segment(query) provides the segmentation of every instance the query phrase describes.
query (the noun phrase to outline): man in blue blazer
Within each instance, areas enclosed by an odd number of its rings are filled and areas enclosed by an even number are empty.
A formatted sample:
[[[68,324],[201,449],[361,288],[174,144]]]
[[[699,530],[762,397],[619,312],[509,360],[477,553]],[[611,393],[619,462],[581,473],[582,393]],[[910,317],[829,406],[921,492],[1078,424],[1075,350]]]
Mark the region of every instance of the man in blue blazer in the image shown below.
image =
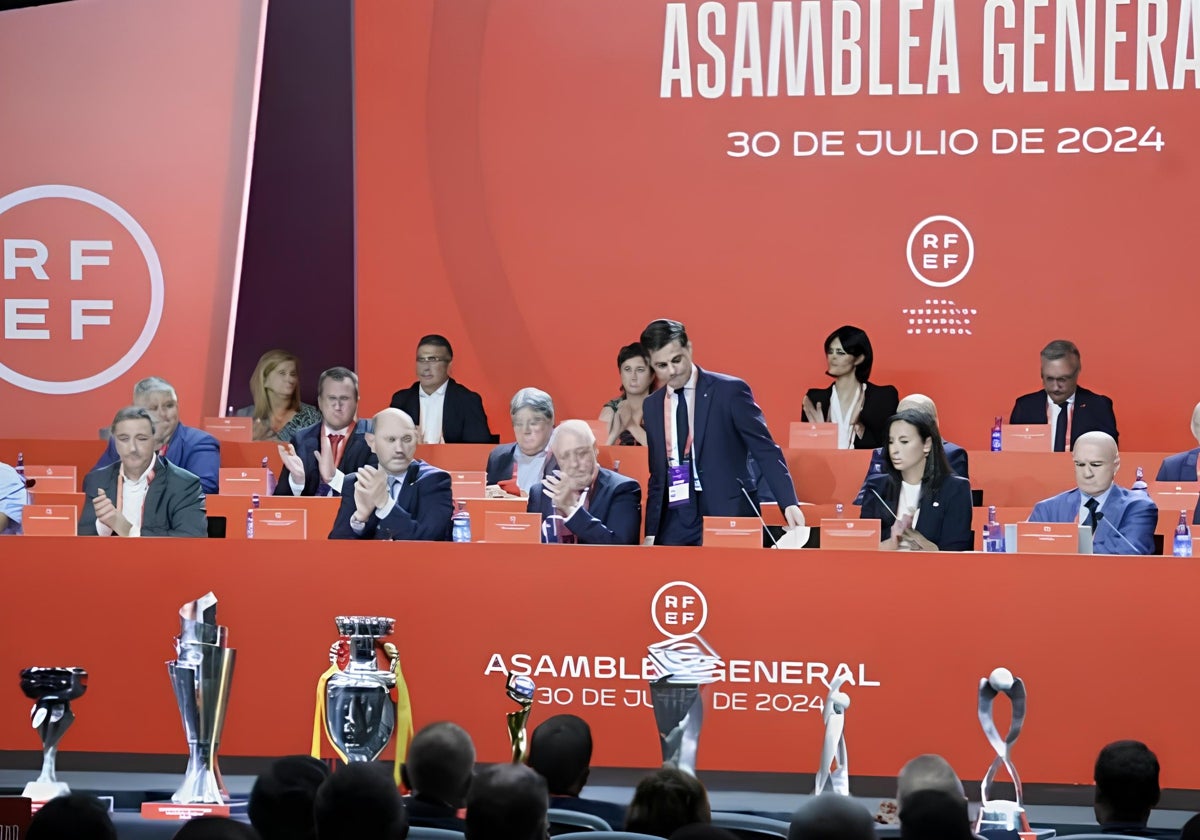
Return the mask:
[[[1079,437],[1073,451],[1077,488],[1037,503],[1028,520],[1032,522],[1075,522],[1092,525],[1094,554],[1152,554],[1154,550],[1154,535],[1158,517],[1157,505],[1143,492],[1135,492],[1116,485],[1113,478],[1121,465],[1116,441],[1105,432],[1089,432]]]
[[[543,542],[576,542],[580,544],[608,544],[637,545],[641,527],[641,486],[637,481],[599,466],[595,437],[588,424],[581,420],[566,420],[554,431],[549,445],[558,467],[531,488],[527,511],[541,513],[543,522]],[[561,518],[546,522],[555,513]]]
[[[204,493],[218,494],[220,460],[219,441],[208,433],[181,424],[179,420],[178,399],[173,385],[158,377],[149,377],[138,382],[133,389],[133,405],[147,409],[154,421],[156,451],[172,464],[199,477]],[[119,461],[115,443],[110,437],[107,448],[92,470],[97,470]]]
[[[453,357],[451,345],[445,337],[436,334],[422,337],[419,341],[416,353],[416,374],[419,379],[407,388],[393,393],[390,405],[408,414],[419,425],[423,442],[432,444],[441,443],[491,443],[493,439],[480,395],[448,377]]]
[[[1200,447],[1169,456],[1163,460],[1156,478],[1160,481],[1198,481],[1197,461],[1200,456]],[[1200,402],[1194,408],[1191,418],[1191,432],[1200,444]]]
[[[658,380],[666,386],[648,396],[643,407],[650,475],[646,503],[646,544],[700,545],[703,533],[703,516],[750,516],[758,514],[757,490],[749,470],[747,456],[751,454],[791,527],[805,524],[781,449],[774,442],[747,383],[731,376],[702,370],[692,363],[692,348],[682,322],[660,319],[647,326],[641,337]]]
[[[274,495],[291,496],[341,495],[346,475],[353,474],[366,463],[377,467],[377,461],[364,436],[372,431],[368,420],[355,421],[358,404],[358,379],[355,373],[343,367],[333,367],[321,373],[318,386],[318,404],[322,417],[322,421],[296,431],[290,444],[281,444],[278,449],[284,467],[276,484]]]
[[[1041,372],[1043,390],[1021,396],[1016,400],[1009,420],[1010,424],[1021,425],[1049,424],[1052,428],[1052,451],[1070,451],[1080,436],[1092,431],[1106,432],[1115,442],[1119,437],[1112,401],[1108,397],[1076,386],[1081,367],[1081,358],[1077,347],[1070,341],[1056,340],[1049,343],[1041,352]]]
[[[442,541],[449,539],[451,517],[453,510],[450,474],[413,457],[420,442],[416,426],[408,415],[394,408],[387,408],[377,414],[373,422],[374,431],[365,436],[378,460],[378,467],[365,465],[344,480],[341,505],[329,538],[335,539],[427,540]]]
[[[944,439],[942,441],[945,454],[951,468],[956,475],[969,479],[968,468],[968,452],[963,448]],[[932,399],[922,394],[911,394],[900,400],[896,412],[909,408],[927,412],[937,423],[937,409]],[[883,472],[884,451],[882,447],[873,450],[867,473],[853,504],[862,506],[868,482],[872,477]]]

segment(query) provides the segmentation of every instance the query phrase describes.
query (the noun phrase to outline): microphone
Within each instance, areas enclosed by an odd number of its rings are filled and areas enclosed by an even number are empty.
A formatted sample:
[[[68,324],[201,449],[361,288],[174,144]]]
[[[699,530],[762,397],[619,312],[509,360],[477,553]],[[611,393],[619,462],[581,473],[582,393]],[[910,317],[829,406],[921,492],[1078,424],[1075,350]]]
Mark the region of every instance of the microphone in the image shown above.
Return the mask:
[[[1107,522],[1108,525],[1117,535],[1123,541],[1132,549],[1135,554],[1142,555],[1143,551],[1136,546],[1122,534],[1116,526],[1107,521],[1103,513],[1098,509],[1094,514],[1094,519],[1096,524],[1093,530],[1093,537],[1100,528],[1101,524]],[[1093,553],[1094,551],[1094,542],[1093,544]]]
[[[898,516],[890,507],[878,492],[873,487],[869,488],[883,506],[886,511],[893,517],[894,522],[899,520]]]
[[[740,477],[735,477],[741,491],[755,513],[766,533],[773,544],[773,548],[779,549],[779,546],[762,516],[759,507],[753,501]]]

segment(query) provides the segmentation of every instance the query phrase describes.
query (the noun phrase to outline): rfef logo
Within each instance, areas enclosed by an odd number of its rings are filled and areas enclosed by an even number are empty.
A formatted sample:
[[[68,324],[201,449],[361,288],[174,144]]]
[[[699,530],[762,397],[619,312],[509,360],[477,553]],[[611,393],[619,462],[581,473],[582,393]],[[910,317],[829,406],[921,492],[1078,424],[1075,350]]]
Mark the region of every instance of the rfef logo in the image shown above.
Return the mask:
[[[922,220],[911,232],[907,244],[907,257],[909,266],[915,277],[926,285],[936,288],[945,288],[954,285],[964,278],[970,269],[974,258],[974,247],[972,238],[965,225],[953,217],[942,215],[935,215]]]
[[[0,345],[0,378],[26,390],[57,395],[86,392],[107,384],[128,371],[144,354],[154,337],[163,313],[165,292],[161,263],[149,235],[129,212],[108,198],[90,190],[70,185],[43,185],[18,190],[0,198],[0,297],[3,301],[3,341]]]
[[[652,599],[652,618],[656,627],[665,637],[676,638],[697,633],[703,628],[707,619],[707,602],[702,592],[693,584],[682,581],[674,581],[661,586]]]

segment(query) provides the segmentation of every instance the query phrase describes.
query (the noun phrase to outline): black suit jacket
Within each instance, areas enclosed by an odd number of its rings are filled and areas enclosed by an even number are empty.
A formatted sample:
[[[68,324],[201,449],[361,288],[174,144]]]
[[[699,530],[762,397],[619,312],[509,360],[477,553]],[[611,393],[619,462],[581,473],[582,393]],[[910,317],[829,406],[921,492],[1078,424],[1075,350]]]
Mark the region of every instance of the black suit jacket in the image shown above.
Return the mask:
[[[867,382],[863,406],[859,419],[864,427],[863,437],[855,439],[854,449],[872,449],[882,446],[886,440],[886,422],[896,411],[899,400],[897,389],[890,385],[877,385]],[[833,393],[832,383],[827,389],[809,389],[806,395],[813,405],[820,403],[827,421]],[[805,414],[803,418],[809,422],[816,422]]]
[[[1198,472],[1197,463],[1200,458],[1200,448],[1196,448],[1187,451],[1168,456],[1163,461],[1156,477],[1157,481],[1196,481]]]
[[[320,485],[320,474],[317,462],[323,428],[323,421],[300,429],[292,438],[292,444],[305,467],[305,482],[301,496],[315,496]],[[370,431],[370,421],[364,419],[358,421],[344,447],[341,462],[336,466],[347,476],[354,474],[359,468],[368,464],[377,467],[377,460],[365,439],[365,434]],[[294,495],[288,479],[290,474],[285,467],[281,472],[274,491],[274,495],[289,496]]]
[[[971,535],[972,507],[971,487],[967,479],[953,475],[945,477],[939,490],[923,493],[920,503],[916,531],[935,544],[943,551],[970,551],[973,547]],[[879,519],[883,522],[882,538],[888,537],[895,520],[871,490],[875,490],[895,512],[899,494],[899,483],[887,474],[873,476],[868,480],[860,515],[861,519]]]
[[[357,507],[353,495],[357,475],[347,475],[343,483],[342,501],[329,539],[368,539],[444,541],[450,538],[450,520],[453,510],[451,479],[448,473],[419,460],[414,460],[406,472],[398,498],[391,512],[382,520],[372,511],[361,535],[355,533],[350,524],[350,519]]]
[[[451,378],[448,383],[444,399],[442,422],[442,438],[445,443],[489,443],[493,440],[480,395],[461,385]],[[415,381],[410,387],[393,393],[390,405],[407,413],[418,425],[421,420],[420,412],[419,383]]]
[[[1114,440],[1118,439],[1117,423],[1111,399],[1078,386],[1075,396],[1075,403],[1071,421],[1071,438],[1068,448],[1073,448],[1074,443],[1081,434],[1092,431],[1101,431],[1110,434]],[[1009,418],[1010,424],[1033,425],[1047,423],[1047,395],[1040,390],[1017,398]]]
[[[594,491],[586,501],[586,509],[580,508],[565,523],[581,544],[637,545],[640,540],[641,520],[641,485],[636,480],[601,467],[598,473]],[[542,483],[538,482],[531,489],[526,511],[540,513],[543,521],[553,513],[553,503],[544,495]]]
[[[207,520],[205,506],[205,496],[199,477],[157,455],[153,478],[149,483],[143,509],[143,518],[140,534],[144,536],[207,537]],[[98,535],[93,501],[101,488],[119,510],[121,504],[117,488],[121,462],[89,472],[84,478],[83,489],[85,497],[77,529],[78,535]]]
[[[968,465],[968,454],[965,449],[953,443],[943,440],[944,451],[950,466],[954,473],[965,478],[969,478]],[[858,494],[853,503],[858,506],[863,503],[864,495],[867,491],[867,484],[870,478],[883,472],[883,448],[876,448],[872,453],[867,473]]]

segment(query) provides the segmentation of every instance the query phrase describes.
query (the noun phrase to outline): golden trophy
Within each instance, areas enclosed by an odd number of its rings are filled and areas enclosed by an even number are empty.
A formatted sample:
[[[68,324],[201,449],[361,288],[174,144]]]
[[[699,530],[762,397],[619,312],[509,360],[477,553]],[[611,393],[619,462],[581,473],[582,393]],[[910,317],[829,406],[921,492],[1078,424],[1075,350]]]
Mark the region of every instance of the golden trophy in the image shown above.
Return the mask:
[[[528,745],[526,725],[534,700],[535,686],[532,680],[527,676],[509,673],[506,683],[506,695],[520,706],[519,710],[510,712],[506,715],[512,746],[512,764],[522,763],[527,759]]]

